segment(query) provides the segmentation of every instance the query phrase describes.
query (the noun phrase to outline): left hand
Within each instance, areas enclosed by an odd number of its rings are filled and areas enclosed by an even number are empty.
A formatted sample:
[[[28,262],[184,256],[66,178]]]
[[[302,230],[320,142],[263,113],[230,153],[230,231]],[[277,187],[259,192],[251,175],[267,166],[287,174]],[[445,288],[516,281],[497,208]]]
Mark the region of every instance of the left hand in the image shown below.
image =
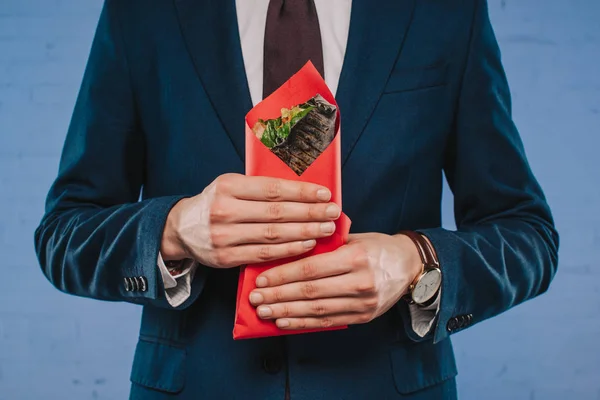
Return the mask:
[[[387,311],[407,292],[407,288],[421,271],[422,265],[417,249],[411,239],[404,235],[388,235],[376,233],[350,234],[348,244],[332,252],[309,257],[270,269],[258,276],[256,282],[257,288],[250,295],[250,302],[257,307],[258,316],[263,319],[275,320],[278,327],[282,329],[314,329],[370,322]]]

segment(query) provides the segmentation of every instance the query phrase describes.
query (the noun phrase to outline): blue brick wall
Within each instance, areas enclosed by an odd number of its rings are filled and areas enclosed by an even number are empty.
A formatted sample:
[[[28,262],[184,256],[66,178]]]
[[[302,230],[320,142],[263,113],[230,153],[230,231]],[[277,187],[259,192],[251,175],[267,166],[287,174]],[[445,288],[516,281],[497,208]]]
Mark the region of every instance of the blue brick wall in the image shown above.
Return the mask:
[[[454,336],[460,371],[459,382],[460,399],[513,400],[600,399],[600,249],[600,160],[597,154],[600,143],[600,2],[595,0],[490,0],[490,8],[513,93],[515,119],[521,130],[530,161],[546,191],[562,235],[561,267],[549,294]],[[139,308],[130,305],[106,303],[66,296],[52,288],[39,271],[33,252],[32,235],[42,213],[45,194],[56,172],[58,159],[101,5],[101,0],[0,0],[0,253],[3,257],[3,277],[0,281],[0,400],[61,399],[126,399],[129,370],[139,322]],[[444,207],[446,225],[452,227],[451,198],[446,196]]]

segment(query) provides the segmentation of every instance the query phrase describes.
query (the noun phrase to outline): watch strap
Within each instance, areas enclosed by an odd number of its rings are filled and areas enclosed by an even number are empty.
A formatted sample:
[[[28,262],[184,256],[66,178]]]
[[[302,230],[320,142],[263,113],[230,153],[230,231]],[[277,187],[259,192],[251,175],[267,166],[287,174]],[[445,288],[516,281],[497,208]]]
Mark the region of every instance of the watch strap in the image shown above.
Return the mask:
[[[436,268],[439,267],[439,261],[437,257],[436,253],[432,247],[427,239],[421,234],[417,232],[413,231],[402,231],[398,233],[408,236],[416,246],[420,255],[425,270],[426,269]]]

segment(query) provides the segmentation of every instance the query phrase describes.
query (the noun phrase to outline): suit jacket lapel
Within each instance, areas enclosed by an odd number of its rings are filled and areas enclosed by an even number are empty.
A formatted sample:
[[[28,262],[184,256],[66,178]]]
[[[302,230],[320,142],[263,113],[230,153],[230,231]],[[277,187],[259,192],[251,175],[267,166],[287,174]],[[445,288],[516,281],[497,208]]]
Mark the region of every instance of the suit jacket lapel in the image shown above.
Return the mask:
[[[369,0],[353,0],[352,6],[350,27],[347,47],[336,98],[342,114],[342,165],[345,163],[364,129],[380,97],[400,51],[413,15],[416,0],[387,0],[374,3]]]
[[[252,107],[242,55],[234,0],[174,0],[175,6],[181,27],[182,34],[198,74],[205,90],[240,158],[244,161],[244,116]]]

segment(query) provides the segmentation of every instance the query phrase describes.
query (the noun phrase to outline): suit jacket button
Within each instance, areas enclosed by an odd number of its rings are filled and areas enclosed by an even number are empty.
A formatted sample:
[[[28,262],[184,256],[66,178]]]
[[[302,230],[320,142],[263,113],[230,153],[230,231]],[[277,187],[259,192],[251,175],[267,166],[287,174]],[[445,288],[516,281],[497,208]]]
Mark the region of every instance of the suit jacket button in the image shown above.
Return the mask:
[[[133,277],[129,277],[127,278],[130,284],[130,289],[132,292],[137,291],[136,283],[134,278]]]
[[[463,328],[467,326],[468,324],[468,319],[466,315],[462,315],[458,317],[458,328]]]
[[[140,285],[140,291],[142,292],[146,292],[148,288],[147,281],[147,280],[144,276],[140,276],[142,277],[139,277]]]
[[[125,291],[130,292],[132,289],[132,285],[128,277],[124,277],[124,283]]]
[[[141,287],[138,277],[132,277],[133,286],[135,291],[140,291],[140,287]]]
[[[264,357],[262,360],[262,366],[264,371],[270,374],[276,374],[281,371],[283,363],[281,357],[272,356],[270,357]]]
[[[450,319],[449,320],[447,324],[447,330],[451,332],[457,329],[458,327],[458,322],[457,318],[454,317]]]

